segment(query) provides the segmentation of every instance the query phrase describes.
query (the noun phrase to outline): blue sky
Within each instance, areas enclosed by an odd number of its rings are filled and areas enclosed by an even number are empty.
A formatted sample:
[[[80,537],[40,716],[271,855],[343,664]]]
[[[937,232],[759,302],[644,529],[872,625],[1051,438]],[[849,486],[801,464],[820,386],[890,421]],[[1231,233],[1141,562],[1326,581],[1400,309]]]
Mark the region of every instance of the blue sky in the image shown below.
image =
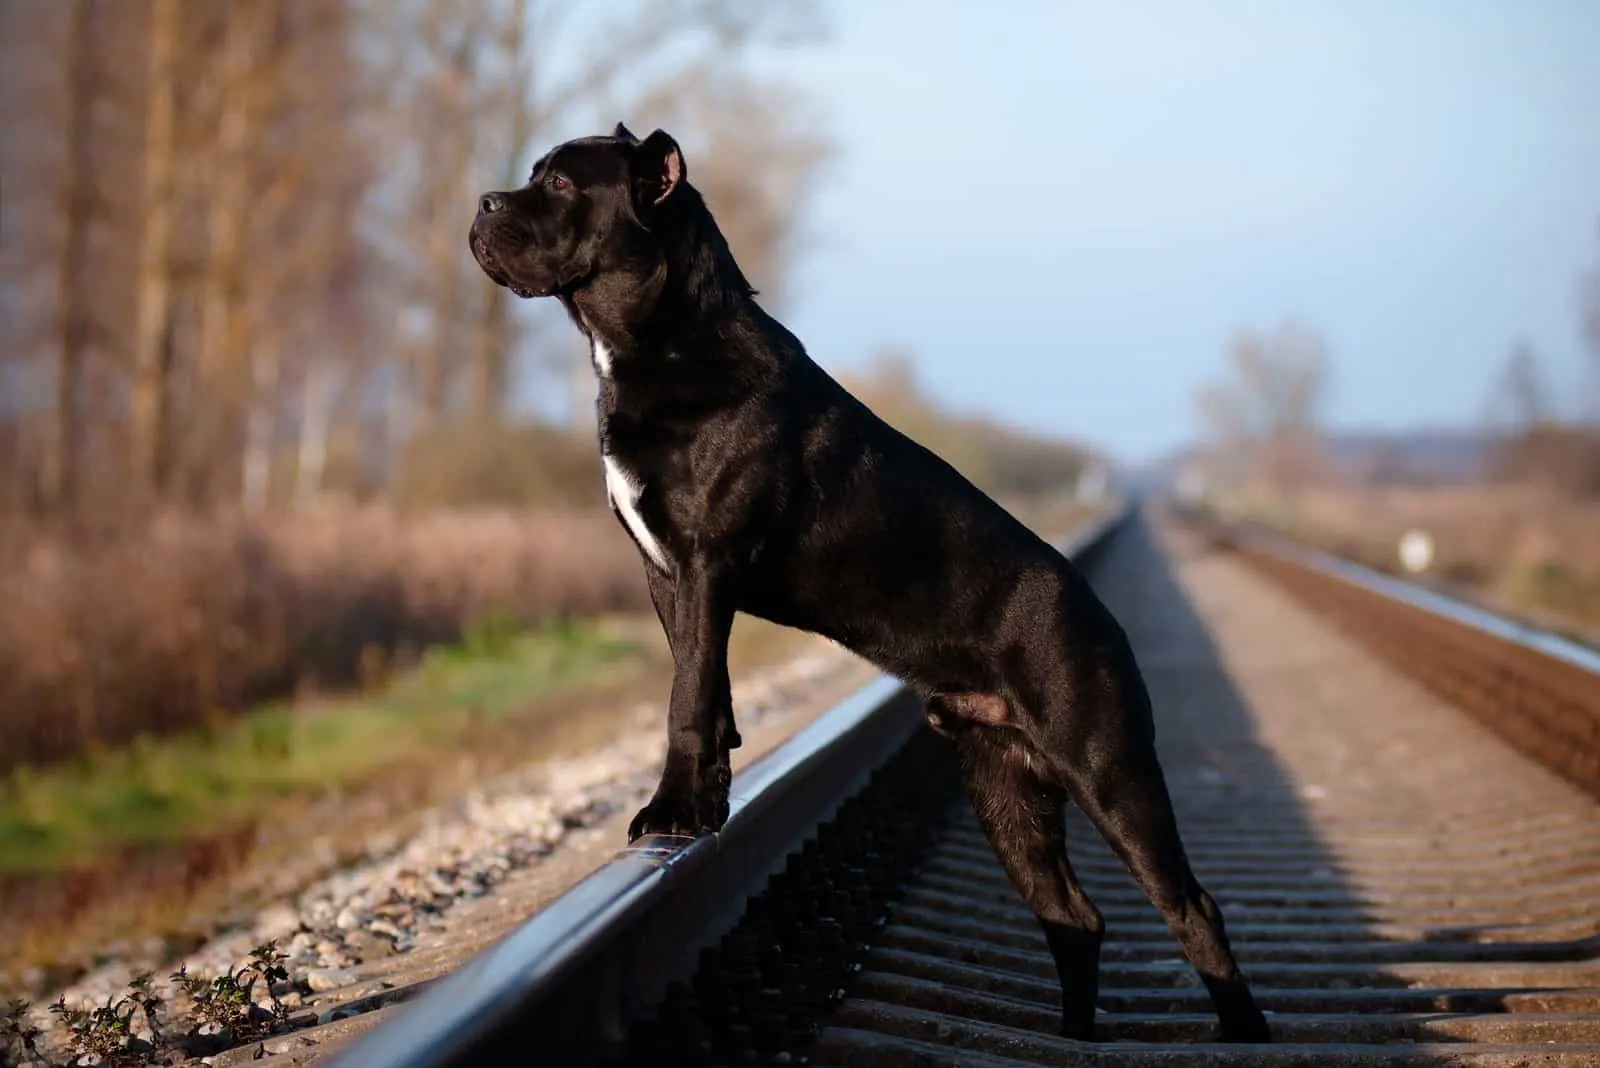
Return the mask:
[[[1344,428],[1474,424],[1484,414],[1494,373],[1514,340],[1527,338],[1573,394],[1584,372],[1577,306],[1578,277],[1600,262],[1600,0],[1173,2],[840,0],[827,46],[763,60],[817,95],[842,149],[820,188],[813,222],[821,244],[806,262],[785,318],[824,366],[847,369],[886,344],[911,348],[930,389],[955,406],[1096,443],[1133,462],[1150,458],[1198,433],[1191,399],[1198,382],[1218,373],[1230,334],[1296,317],[1323,332],[1334,360],[1327,421]]]

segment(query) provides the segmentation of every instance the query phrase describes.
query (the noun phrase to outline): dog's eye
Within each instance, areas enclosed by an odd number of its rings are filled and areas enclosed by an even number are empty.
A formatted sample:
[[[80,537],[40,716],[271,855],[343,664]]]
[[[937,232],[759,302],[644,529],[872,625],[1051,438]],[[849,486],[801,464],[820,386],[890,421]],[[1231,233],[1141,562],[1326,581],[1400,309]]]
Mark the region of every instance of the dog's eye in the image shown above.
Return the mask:
[[[564,176],[560,174],[552,174],[548,180],[549,184],[553,189],[560,190],[564,190],[568,188],[570,184],[569,180]]]

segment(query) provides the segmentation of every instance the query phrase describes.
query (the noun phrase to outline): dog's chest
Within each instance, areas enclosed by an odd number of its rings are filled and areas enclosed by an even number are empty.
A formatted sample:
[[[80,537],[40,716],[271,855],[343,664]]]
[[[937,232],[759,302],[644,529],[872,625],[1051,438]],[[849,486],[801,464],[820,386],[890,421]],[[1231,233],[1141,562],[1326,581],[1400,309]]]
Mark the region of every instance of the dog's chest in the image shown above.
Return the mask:
[[[609,502],[646,557],[662,571],[671,571],[669,556],[662,540],[649,528],[641,508],[641,500],[646,489],[646,481],[643,475],[613,451],[603,411],[601,417],[601,451],[605,482]],[[609,379],[612,369],[613,351],[602,339],[593,337],[591,354],[595,369],[602,379]]]
[[[650,530],[644,519],[639,503],[645,488],[644,481],[615,456],[602,452],[602,458],[609,501],[643,552],[661,570],[670,571],[669,559],[662,543]]]

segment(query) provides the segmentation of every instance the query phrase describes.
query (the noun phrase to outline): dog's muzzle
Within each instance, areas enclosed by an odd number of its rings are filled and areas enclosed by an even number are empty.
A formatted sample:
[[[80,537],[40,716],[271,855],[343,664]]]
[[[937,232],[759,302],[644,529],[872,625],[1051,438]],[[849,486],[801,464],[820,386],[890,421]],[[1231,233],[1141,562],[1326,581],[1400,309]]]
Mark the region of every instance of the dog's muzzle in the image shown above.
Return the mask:
[[[508,289],[519,297],[526,298],[549,295],[550,290],[524,285],[515,280],[499,259],[494,242],[474,225],[469,237],[469,243],[474,257],[489,278],[497,284]]]
[[[549,295],[553,290],[547,287],[530,286],[517,280],[502,260],[499,251],[508,241],[505,221],[508,208],[506,197],[502,193],[490,192],[480,198],[478,212],[470,229],[469,241],[474,257],[491,280],[523,298]]]

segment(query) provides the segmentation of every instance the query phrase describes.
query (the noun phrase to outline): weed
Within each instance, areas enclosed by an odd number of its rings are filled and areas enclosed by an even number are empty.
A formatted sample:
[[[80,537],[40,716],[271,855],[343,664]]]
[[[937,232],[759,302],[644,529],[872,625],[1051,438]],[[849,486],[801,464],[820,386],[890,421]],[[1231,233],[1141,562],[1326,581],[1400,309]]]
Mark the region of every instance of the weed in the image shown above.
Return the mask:
[[[287,959],[274,941],[253,949],[248,962],[236,969],[228,969],[208,983],[189,976],[184,966],[171,975],[172,980],[192,1001],[200,1035],[217,1035],[230,1046],[261,1039],[287,1024],[288,1010],[273,985],[287,981],[288,973],[283,964]],[[265,988],[271,1007],[259,1006],[252,994],[258,984]]]
[[[185,966],[170,976],[173,983],[188,998],[193,1008],[171,1028],[163,1026],[168,1008],[148,971],[132,978],[126,992],[92,1008],[73,1008],[61,997],[48,1009],[65,1032],[62,1042],[69,1066],[90,1063],[110,1068],[123,1068],[160,1063],[165,1054],[181,1056],[200,1050],[212,1052],[261,1040],[289,1026],[289,1008],[282,1002],[277,986],[288,981],[287,958],[274,940],[253,949],[247,962],[206,982],[189,975]],[[44,1048],[42,1031],[28,1022],[29,1005],[26,1001],[11,1001],[0,1019],[0,1063],[52,1068],[64,1064],[51,1058]],[[255,995],[257,986],[265,987],[267,1005],[260,1004]]]
[[[95,1063],[113,1068],[149,1064],[154,1053],[166,1045],[161,1020],[165,1005],[162,997],[153,989],[151,973],[138,974],[130,983],[128,992],[119,997],[109,997],[103,1005],[89,1009],[71,1008],[61,998],[49,1008],[67,1030],[67,1047],[70,1057],[69,1064],[77,1064],[90,1057]],[[141,1038],[136,1034],[135,1023],[141,1020],[150,1038]]]
[[[462,652],[468,657],[486,660],[502,660],[512,651],[514,640],[523,628],[509,614],[502,612],[492,612],[477,619],[465,629],[460,644]]]
[[[28,1018],[31,1007],[29,1002],[20,999],[9,1001],[0,1017],[0,1063],[22,1065],[44,1063],[44,1056],[39,1047],[40,1029],[32,1025]]]

